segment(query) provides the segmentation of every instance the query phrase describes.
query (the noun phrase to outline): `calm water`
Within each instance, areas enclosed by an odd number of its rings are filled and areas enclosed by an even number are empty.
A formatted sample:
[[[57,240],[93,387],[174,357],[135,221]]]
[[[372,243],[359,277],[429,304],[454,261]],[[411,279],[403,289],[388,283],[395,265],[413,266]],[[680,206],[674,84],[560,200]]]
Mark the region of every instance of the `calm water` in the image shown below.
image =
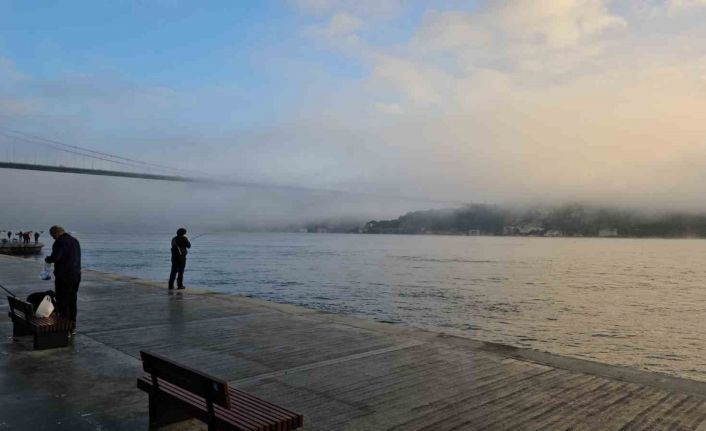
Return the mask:
[[[706,381],[706,241],[698,240],[407,236],[367,235],[238,233],[218,236],[206,235],[194,241],[187,266],[186,285],[259,298],[424,328],[610,363],[631,366]],[[169,246],[171,235],[127,236],[81,234],[85,267],[166,282],[169,270]]]

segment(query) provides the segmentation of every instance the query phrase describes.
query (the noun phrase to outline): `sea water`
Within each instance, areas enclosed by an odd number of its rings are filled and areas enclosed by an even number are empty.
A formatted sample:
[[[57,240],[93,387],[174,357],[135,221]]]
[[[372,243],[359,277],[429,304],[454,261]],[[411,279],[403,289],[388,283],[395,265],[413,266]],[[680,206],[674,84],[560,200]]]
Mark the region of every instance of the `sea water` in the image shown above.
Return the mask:
[[[706,381],[706,240],[490,237],[267,233],[208,234],[192,241],[185,277],[185,285],[236,295],[243,295],[375,320],[411,326],[483,340],[502,343]],[[165,288],[170,268],[170,234],[124,235],[77,233],[83,247],[83,267],[164,282]]]

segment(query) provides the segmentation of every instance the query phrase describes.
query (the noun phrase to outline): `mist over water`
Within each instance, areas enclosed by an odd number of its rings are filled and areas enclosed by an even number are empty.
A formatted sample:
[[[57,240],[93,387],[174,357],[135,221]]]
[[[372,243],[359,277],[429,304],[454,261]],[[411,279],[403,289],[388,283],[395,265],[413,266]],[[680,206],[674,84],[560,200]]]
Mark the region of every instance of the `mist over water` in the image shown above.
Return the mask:
[[[50,226],[58,223],[71,231],[125,233],[139,233],[162,232],[185,224],[192,231],[264,230],[281,229],[320,220],[354,220],[360,225],[373,218],[380,217],[391,218],[420,207],[433,208],[444,205],[406,198],[407,193],[398,193],[398,197],[376,194],[379,190],[375,188],[366,189],[364,193],[344,193],[325,190],[302,190],[280,187],[242,187],[201,183],[186,183],[39,172],[0,169],[0,198],[4,203],[0,216],[0,229],[47,231]]]
[[[284,2],[221,2],[217,5],[176,2],[0,2],[0,161],[109,170],[138,168],[141,173],[165,172],[249,183],[256,187],[235,187],[0,169],[0,230],[45,232],[40,240],[50,245],[47,228],[58,223],[82,240],[85,267],[161,281],[166,285],[170,265],[169,242],[176,228],[185,226],[196,240],[187,266],[186,285],[237,295],[243,295],[660,372],[706,381],[706,240],[588,239],[608,226],[626,236],[706,236],[706,217],[672,216],[671,212],[705,212],[706,152],[706,0],[619,1],[606,0],[433,2],[293,0]],[[408,212],[459,207],[465,202],[536,210],[537,216],[501,218],[489,232],[534,224],[584,238],[394,236],[216,232],[289,230],[323,221],[345,220],[352,225],[394,219]],[[578,218],[591,229],[567,229],[543,222],[547,208],[572,202],[628,210],[617,219]],[[449,231],[421,223],[408,232],[464,232],[481,227],[458,223]]]
[[[469,337],[706,381],[706,288],[706,241],[584,238],[467,237],[256,233],[234,233],[217,235],[209,234],[194,240],[187,264],[186,285],[236,295],[243,295]],[[169,271],[169,244],[172,234],[78,234],[83,248],[85,268],[117,273],[165,282]]]

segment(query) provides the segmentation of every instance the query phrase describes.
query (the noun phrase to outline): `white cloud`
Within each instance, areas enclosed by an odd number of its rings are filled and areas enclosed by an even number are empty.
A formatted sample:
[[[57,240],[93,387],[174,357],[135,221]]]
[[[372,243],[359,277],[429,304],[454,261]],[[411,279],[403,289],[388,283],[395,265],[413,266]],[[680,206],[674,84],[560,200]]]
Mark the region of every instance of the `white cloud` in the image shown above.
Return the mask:
[[[327,28],[327,33],[332,36],[345,35],[356,32],[362,25],[362,21],[359,19],[348,13],[340,12],[333,15],[330,20],[329,24]]]
[[[9,58],[0,57],[0,117],[21,117],[32,113],[37,108],[28,100],[22,99],[16,95],[16,88],[20,82],[28,81],[28,76],[20,72]]]
[[[319,25],[310,27],[308,33],[313,36],[317,37],[330,42],[338,42],[342,41],[351,44],[357,43],[359,39],[356,33],[363,25],[363,21],[348,13],[344,12],[338,12],[331,16],[331,17],[326,25]]]
[[[9,59],[5,57],[0,56],[0,89],[2,82],[14,81],[18,81],[22,80],[27,79],[27,76],[19,71],[17,69],[14,63]]]
[[[673,10],[683,10],[702,6],[706,6],[706,0],[667,0],[667,6]]]
[[[302,1],[314,14],[308,25],[317,25],[317,35],[331,39],[329,47],[347,55],[337,56],[335,69],[324,59],[296,107],[260,129],[217,141],[211,153],[182,139],[183,148],[193,148],[193,162],[223,172],[230,170],[258,180],[351,188],[364,184],[443,198],[477,200],[579,199],[668,205],[676,201],[706,207],[700,198],[706,177],[701,168],[706,162],[706,121],[706,45],[706,28],[693,24],[704,9],[691,8],[689,13],[673,14],[663,1],[646,16],[633,6],[636,0],[602,2],[585,0],[486,1],[475,11],[436,4],[409,28],[397,28],[390,39],[390,26],[413,22],[418,10],[401,20],[375,15],[372,3],[347,1]],[[195,121],[187,108],[202,94],[174,95],[159,89],[113,87],[81,80],[76,90],[50,82],[32,90],[59,120],[71,118],[86,124],[105,123],[101,130],[137,130],[134,135],[154,136]],[[212,112],[235,112],[210,123],[229,128],[237,115],[229,99],[215,109],[204,102],[190,109]],[[287,67],[270,69],[302,74],[303,64],[287,61]],[[193,135],[209,141],[216,128],[206,125]],[[342,62],[355,62],[355,74],[340,73]],[[76,98],[84,90],[89,100]],[[173,148],[173,139],[162,139]]]
[[[361,90],[372,100],[395,100],[395,103],[374,102],[376,112],[396,114],[378,117],[380,146],[399,151],[399,161],[379,175],[395,175],[399,181],[430,193],[447,193],[463,198],[492,201],[526,199],[592,199],[605,202],[696,204],[698,178],[703,177],[689,160],[706,160],[706,124],[699,118],[706,109],[706,87],[703,83],[706,48],[697,42],[705,37],[706,29],[680,26],[682,18],[671,15],[665,3],[648,14],[631,2],[587,0],[520,0],[504,2],[486,1],[475,11],[442,8],[426,12],[408,40],[387,45],[363,39],[358,59],[371,71]],[[385,24],[366,22],[366,33],[385,32]]]
[[[512,2],[487,2],[485,8],[475,13],[452,11],[428,13],[420,31],[424,39],[443,48],[461,48],[465,46],[492,43],[533,45],[553,49],[569,49],[600,35],[609,30],[624,28],[628,23],[621,17],[610,13],[602,0],[516,0]]]
[[[424,104],[437,103],[440,99],[440,95],[435,86],[437,81],[434,70],[430,69],[425,70],[423,66],[416,64],[412,61],[391,56],[379,55],[375,57],[375,65],[371,76],[375,79],[381,80],[391,86],[411,101],[417,103]]]
[[[0,118],[5,117],[16,117],[25,116],[34,112],[35,108],[29,103],[24,101],[7,98],[0,97]]]
[[[623,29],[627,26],[625,19],[609,12],[605,4],[597,0],[517,0],[513,2],[488,2],[484,9],[474,13],[454,11],[434,12],[427,13],[413,41],[413,46],[428,54],[435,50],[442,51],[455,55],[460,68],[470,69],[478,67],[511,68],[535,72],[566,73],[602,51],[605,38],[609,31]]]
[[[424,17],[424,21],[417,34],[415,42],[419,47],[424,48],[443,50],[454,50],[467,47],[476,47],[481,46],[489,42],[492,37],[487,28],[477,19],[476,15],[467,12],[451,11],[442,12],[434,11],[429,13]]]
[[[609,12],[604,2],[600,0],[517,0],[511,3],[501,3],[500,7],[492,9],[488,12],[500,30],[511,39],[524,43],[543,44],[550,48],[557,49],[571,48],[588,39],[611,29],[625,27],[626,23],[624,19]]]
[[[373,17],[389,17],[401,12],[403,8],[403,4],[401,0],[292,0],[292,3],[300,10],[306,13],[316,15],[324,15],[333,14],[339,12],[347,12],[359,16],[368,18]]]
[[[394,115],[403,113],[403,109],[400,104],[396,103],[389,103],[377,102],[374,106],[377,111],[382,113]]]

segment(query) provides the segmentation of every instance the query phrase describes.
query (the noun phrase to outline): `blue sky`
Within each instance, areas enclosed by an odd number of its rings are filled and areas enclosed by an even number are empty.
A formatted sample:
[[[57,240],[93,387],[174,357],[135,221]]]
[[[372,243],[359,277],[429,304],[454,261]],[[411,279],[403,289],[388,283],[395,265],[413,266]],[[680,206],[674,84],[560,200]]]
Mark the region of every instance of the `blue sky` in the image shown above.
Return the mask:
[[[56,2],[5,2],[1,7],[0,55],[12,61],[16,70],[37,80],[57,81],[70,76],[83,75],[131,86],[168,88],[177,92],[224,91],[231,94],[233,102],[229,107],[238,113],[239,121],[234,126],[268,122],[282,110],[292,109],[291,104],[304,97],[308,80],[306,69],[316,69],[331,79],[357,79],[365,72],[353,62],[315,46],[301,31],[311,19],[285,4],[270,1],[154,2]],[[215,97],[214,104],[219,105],[223,102]],[[276,104],[259,101],[276,100]]]
[[[259,80],[253,66],[260,55],[279,50],[283,52],[294,49],[299,45],[291,11],[265,2],[212,2],[207,6],[200,4],[157,2],[150,4],[146,2],[23,2],[10,2],[4,7],[2,45],[4,54],[13,59],[20,69],[39,77],[51,78],[58,73],[93,73],[110,71],[152,84],[183,87],[193,86],[196,77],[213,84],[233,82],[256,85]]]
[[[702,112],[706,112],[706,26],[706,0],[532,0],[492,1],[356,0],[44,2],[0,0],[0,125],[67,142],[132,157],[256,181],[373,192],[415,194],[437,198],[495,202],[544,199],[613,201],[688,206],[700,199],[701,161],[706,161]]]

